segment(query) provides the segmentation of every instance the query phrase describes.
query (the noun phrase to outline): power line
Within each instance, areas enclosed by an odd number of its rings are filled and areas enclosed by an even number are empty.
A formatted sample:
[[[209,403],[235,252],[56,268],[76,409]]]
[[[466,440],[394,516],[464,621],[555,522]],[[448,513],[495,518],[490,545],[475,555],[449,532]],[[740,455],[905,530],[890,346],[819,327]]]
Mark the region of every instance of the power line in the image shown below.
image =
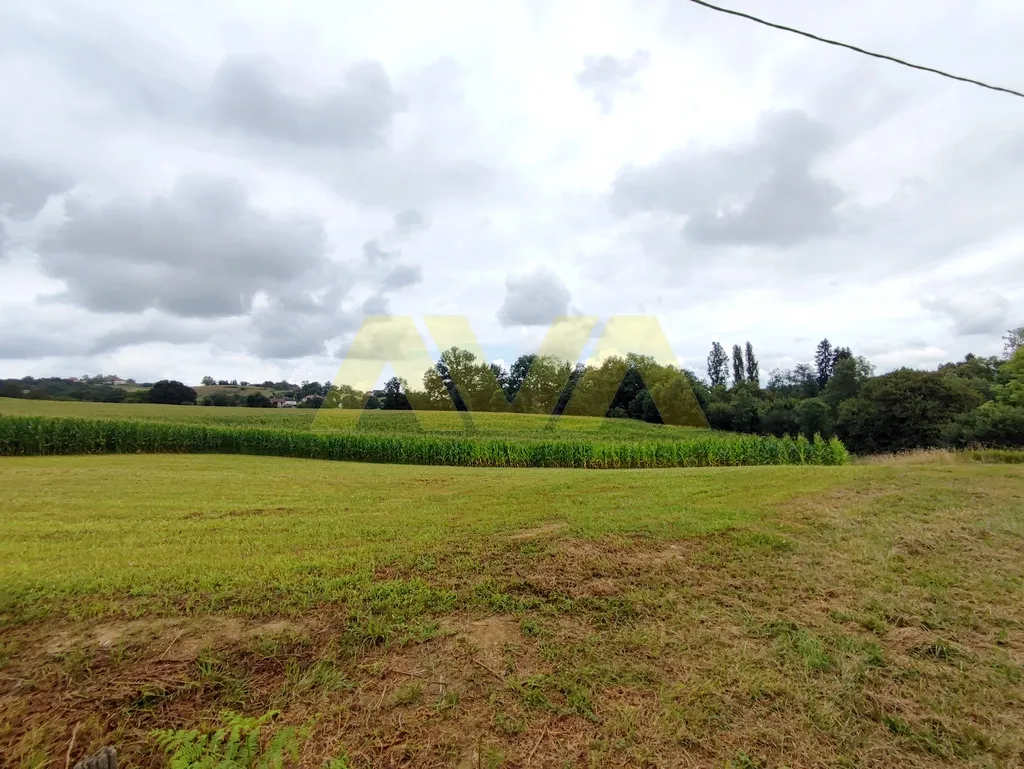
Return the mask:
[[[1014,90],[955,75],[944,71],[912,63],[890,56],[873,52],[845,43],[825,38],[803,31],[779,24],[767,21],[758,17],[735,10],[714,5],[704,0],[689,0],[696,4],[723,13],[744,18],[766,26],[800,35],[823,43],[848,49],[869,56],[890,61],[905,66],[939,75],[951,79],[1024,98],[1024,93]]]

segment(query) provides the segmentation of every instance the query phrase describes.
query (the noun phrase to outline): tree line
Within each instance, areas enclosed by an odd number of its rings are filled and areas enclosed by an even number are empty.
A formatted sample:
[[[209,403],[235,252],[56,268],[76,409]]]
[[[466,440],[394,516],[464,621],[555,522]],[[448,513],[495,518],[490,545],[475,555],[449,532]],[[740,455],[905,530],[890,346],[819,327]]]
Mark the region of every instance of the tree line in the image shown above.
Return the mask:
[[[877,376],[869,360],[824,338],[815,349],[811,361],[788,369],[773,369],[762,387],[760,368],[752,343],[734,344],[730,353],[716,340],[707,356],[705,377],[634,354],[609,358],[596,365],[569,362],[550,355],[522,354],[507,368],[455,346],[443,352],[415,388],[395,376],[369,394],[347,386],[316,382],[237,382],[239,387],[260,387],[294,399],[304,408],[336,407],[352,409],[479,411],[600,416],[674,424],[706,424],[715,429],[757,434],[838,437],[856,454],[945,446],[1024,447],[1024,326],[1006,333],[1003,357],[966,355],[963,360],[941,364],[935,371],[903,368]],[[0,382],[0,397],[30,397],[272,408],[274,404],[262,393],[214,392],[200,399],[195,389],[170,379],[128,390],[108,383],[117,377],[86,377],[79,381],[25,378]],[[236,382],[205,377],[203,382],[234,386]]]
[[[664,402],[685,411],[690,408],[680,389],[685,383],[711,428],[738,432],[775,435],[839,437],[855,453],[871,453],[946,446],[960,448],[972,445],[1014,448],[1024,445],[1024,327],[1006,333],[1003,357],[967,355],[963,360],[941,364],[936,370],[901,368],[878,376],[872,363],[845,346],[835,346],[826,337],[816,346],[811,361],[788,369],[773,369],[762,387],[759,363],[752,343],[733,344],[730,357],[722,343],[714,342],[707,358],[705,378],[637,355],[609,359],[595,367],[547,356],[522,355],[508,368],[481,360],[467,350],[451,347],[425,372],[419,389],[395,377],[366,397],[339,389],[327,397],[325,405],[357,408],[494,411],[551,414],[573,413],[679,424],[678,413],[668,420],[657,405]]]

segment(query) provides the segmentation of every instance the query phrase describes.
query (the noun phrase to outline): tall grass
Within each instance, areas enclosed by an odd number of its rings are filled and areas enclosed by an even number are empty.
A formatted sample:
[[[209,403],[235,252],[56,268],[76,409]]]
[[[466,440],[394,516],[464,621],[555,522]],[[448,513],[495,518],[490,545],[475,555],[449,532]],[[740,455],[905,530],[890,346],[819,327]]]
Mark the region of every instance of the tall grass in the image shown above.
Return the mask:
[[[846,464],[851,457],[839,440],[750,436],[723,438],[715,435],[677,442],[659,441],[541,440],[322,433],[288,430],[128,421],[38,417],[0,416],[0,456],[126,453],[209,453],[258,455],[381,463],[488,467],[549,467],[598,469],[810,464],[821,465]]]

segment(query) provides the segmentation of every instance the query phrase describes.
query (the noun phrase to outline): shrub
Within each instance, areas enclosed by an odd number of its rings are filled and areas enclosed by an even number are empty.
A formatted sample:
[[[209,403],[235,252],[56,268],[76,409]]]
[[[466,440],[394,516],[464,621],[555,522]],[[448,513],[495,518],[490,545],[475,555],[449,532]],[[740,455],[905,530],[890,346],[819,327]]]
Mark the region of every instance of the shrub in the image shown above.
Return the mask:
[[[952,421],[980,404],[980,395],[960,378],[935,372],[902,369],[865,381],[858,396],[841,403],[836,432],[855,453],[896,452],[942,445],[945,432]]]
[[[988,402],[968,413],[961,416],[949,426],[945,436],[945,442],[952,447],[961,448],[972,446],[981,446],[993,448],[1024,448],[1024,408],[1018,408],[993,402]]]
[[[155,383],[148,392],[147,397],[148,402],[154,403],[175,405],[188,404],[195,404],[198,395],[194,389],[174,380],[162,380]]]

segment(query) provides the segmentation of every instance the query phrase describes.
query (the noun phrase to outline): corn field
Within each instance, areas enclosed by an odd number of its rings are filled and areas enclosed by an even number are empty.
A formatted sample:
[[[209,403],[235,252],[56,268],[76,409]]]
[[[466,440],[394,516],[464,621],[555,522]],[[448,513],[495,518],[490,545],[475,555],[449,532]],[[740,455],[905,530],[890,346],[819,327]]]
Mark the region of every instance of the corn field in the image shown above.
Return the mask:
[[[680,442],[652,441],[631,443],[572,440],[536,440],[349,434],[329,434],[306,431],[67,418],[0,416],[0,456],[141,453],[207,453],[256,455],[378,463],[490,467],[533,467],[605,469],[766,465],[836,465],[848,463],[850,455],[839,440],[745,436],[724,438],[714,435]]]

